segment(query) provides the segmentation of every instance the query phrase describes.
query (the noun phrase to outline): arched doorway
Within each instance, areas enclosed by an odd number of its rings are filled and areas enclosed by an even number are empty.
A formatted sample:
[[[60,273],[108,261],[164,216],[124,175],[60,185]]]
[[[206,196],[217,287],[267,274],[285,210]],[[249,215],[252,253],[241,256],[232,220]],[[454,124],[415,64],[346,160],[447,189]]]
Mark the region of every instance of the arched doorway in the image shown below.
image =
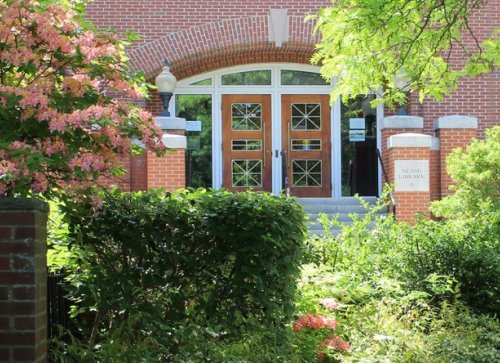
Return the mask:
[[[352,183],[358,170],[346,168],[346,158],[352,158],[352,150],[362,150],[369,137],[375,148],[379,138],[376,123],[382,109],[375,110],[369,115],[373,123],[354,130],[350,126],[360,127],[360,122],[354,123],[349,120],[363,118],[362,109],[354,110],[342,104],[339,100],[330,105],[329,94],[332,86],[321,78],[318,67],[307,65],[280,63],[255,64],[226,68],[188,78],[180,81],[175,92],[175,100],[172,104],[172,113],[190,120],[200,120],[202,125],[201,131],[187,131],[188,141],[188,160],[187,165],[188,185],[241,190],[248,189],[269,191],[277,194],[283,191],[286,179],[292,195],[300,197],[337,197],[354,195],[357,188],[360,195],[377,195],[379,191],[378,168],[371,158],[362,157],[372,167],[368,186]],[[364,152],[375,153],[375,149],[371,151],[365,148]]]

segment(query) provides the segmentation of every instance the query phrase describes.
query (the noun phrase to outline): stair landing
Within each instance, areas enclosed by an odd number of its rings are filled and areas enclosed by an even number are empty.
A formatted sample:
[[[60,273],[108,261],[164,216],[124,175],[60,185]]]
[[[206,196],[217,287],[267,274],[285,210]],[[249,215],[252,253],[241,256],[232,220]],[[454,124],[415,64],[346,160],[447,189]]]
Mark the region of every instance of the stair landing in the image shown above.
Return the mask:
[[[324,234],[323,228],[318,221],[318,215],[322,213],[331,218],[338,214],[338,220],[341,222],[350,224],[351,222],[350,214],[357,214],[362,216],[366,215],[366,211],[358,198],[354,197],[343,197],[341,198],[299,198],[298,200],[305,210],[306,213],[309,217],[308,225],[309,233],[312,235],[318,235],[320,236]],[[379,197],[362,197],[369,205],[373,205],[377,203]],[[383,216],[387,215],[387,212],[381,211],[376,214],[376,216]],[[341,230],[337,227],[333,227],[331,231],[335,234]]]

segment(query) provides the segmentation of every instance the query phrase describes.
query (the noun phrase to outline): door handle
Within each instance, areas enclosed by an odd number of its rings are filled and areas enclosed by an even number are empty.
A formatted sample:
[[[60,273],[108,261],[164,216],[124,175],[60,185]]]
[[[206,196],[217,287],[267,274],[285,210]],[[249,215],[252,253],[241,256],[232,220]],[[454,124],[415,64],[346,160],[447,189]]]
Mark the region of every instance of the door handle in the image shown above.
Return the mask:
[[[266,123],[264,123],[263,126],[263,163],[264,169],[266,166],[266,132]]]

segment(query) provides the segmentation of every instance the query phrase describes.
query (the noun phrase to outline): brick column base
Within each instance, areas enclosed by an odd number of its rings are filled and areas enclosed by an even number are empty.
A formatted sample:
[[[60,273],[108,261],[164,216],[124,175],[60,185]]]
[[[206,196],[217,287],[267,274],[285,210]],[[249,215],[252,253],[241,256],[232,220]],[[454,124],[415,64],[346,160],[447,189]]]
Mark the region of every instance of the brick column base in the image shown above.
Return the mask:
[[[394,196],[396,203],[396,217],[397,221],[414,222],[416,213],[422,213],[428,218],[430,217],[429,206],[431,198],[430,185],[430,167],[432,138],[428,135],[409,133],[390,136],[387,143],[388,151],[388,165],[387,169],[390,181],[394,186]]]
[[[0,362],[47,362],[47,304],[46,300],[47,290],[46,229],[48,205],[40,201],[32,199],[0,198]]]

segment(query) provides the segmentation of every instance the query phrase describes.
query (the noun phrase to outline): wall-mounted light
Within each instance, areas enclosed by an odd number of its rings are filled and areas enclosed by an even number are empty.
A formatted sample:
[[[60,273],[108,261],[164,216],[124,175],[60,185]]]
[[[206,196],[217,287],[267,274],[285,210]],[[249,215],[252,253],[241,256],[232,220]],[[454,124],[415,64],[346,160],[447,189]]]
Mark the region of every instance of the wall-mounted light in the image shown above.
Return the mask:
[[[169,63],[165,59],[162,72],[156,77],[155,82],[159,94],[162,101],[163,110],[160,116],[170,117],[170,113],[168,110],[170,100],[173,96],[173,92],[175,88],[177,80],[175,76],[170,72]]]

